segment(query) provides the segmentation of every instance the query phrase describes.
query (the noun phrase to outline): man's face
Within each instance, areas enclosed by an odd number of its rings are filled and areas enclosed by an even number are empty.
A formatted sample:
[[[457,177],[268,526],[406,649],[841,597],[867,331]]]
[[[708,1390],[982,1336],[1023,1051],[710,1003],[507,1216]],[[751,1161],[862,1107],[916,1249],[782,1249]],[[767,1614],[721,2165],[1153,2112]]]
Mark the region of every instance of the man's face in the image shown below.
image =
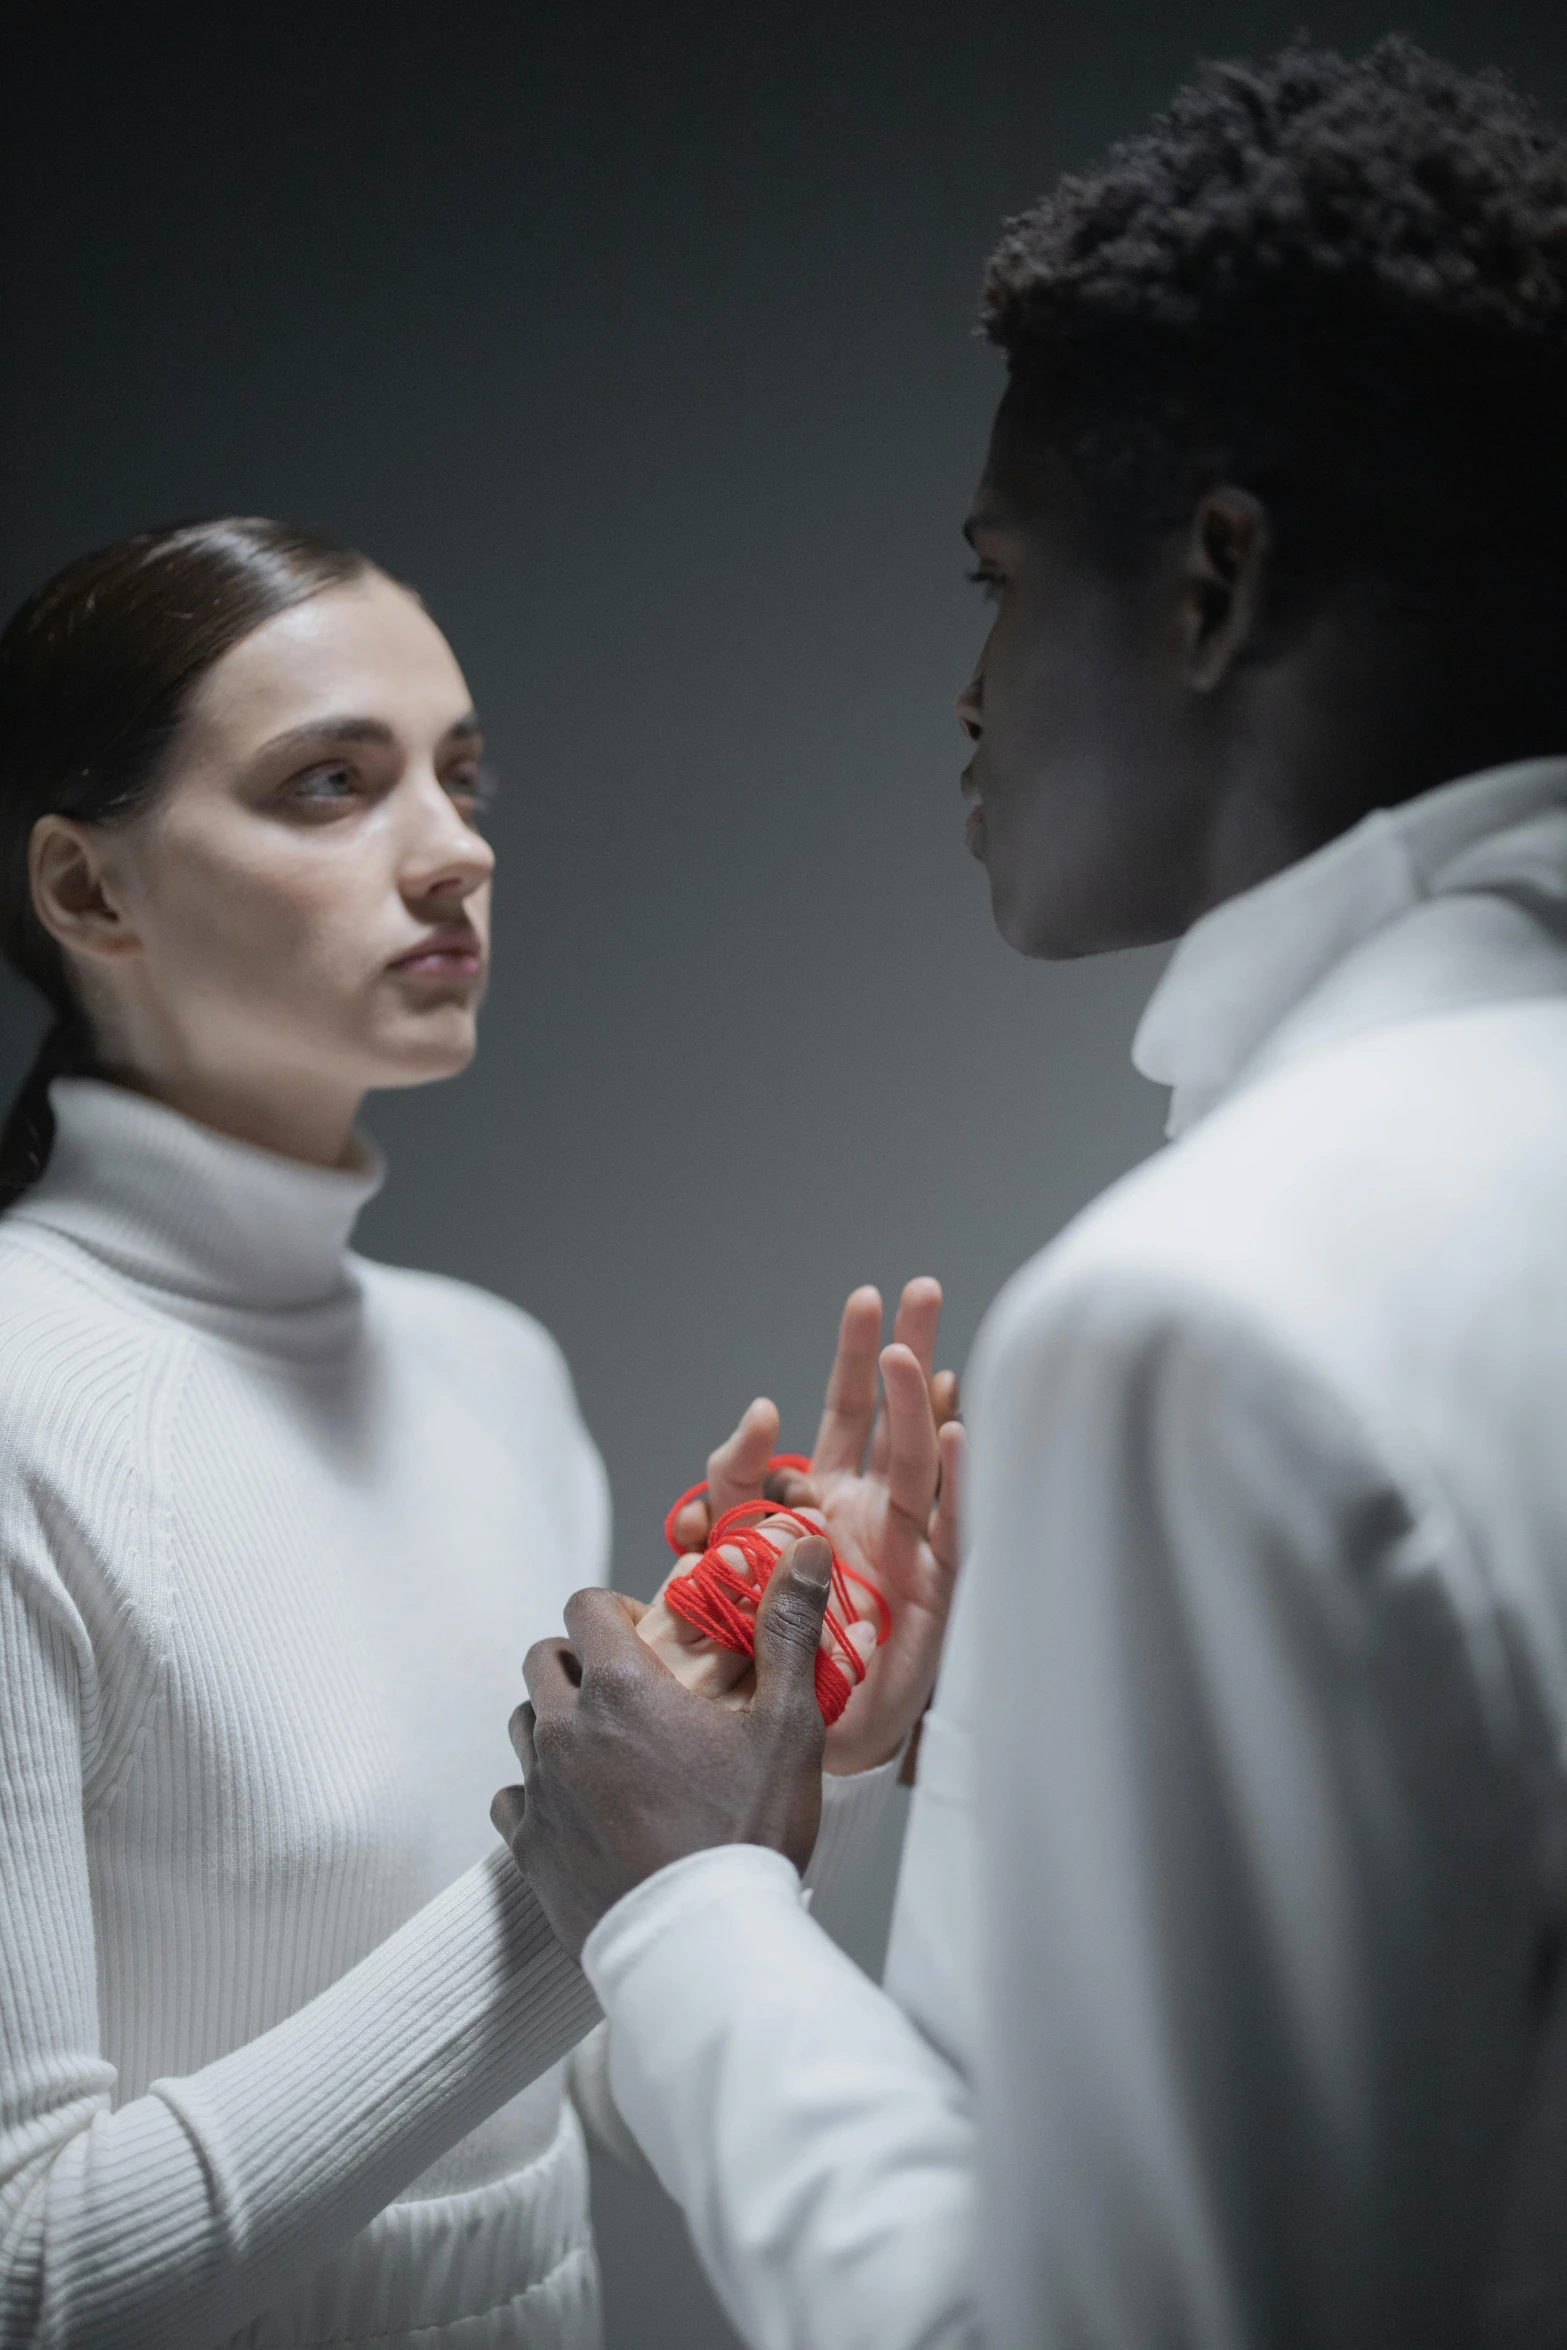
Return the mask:
[[[970,805],[967,844],[988,869],[995,921],[1007,941],[1027,955],[1065,957],[1165,939],[1184,929],[1196,911],[1204,851],[1202,723],[1180,664],[1180,543],[1157,541],[1129,567],[1112,567],[1095,537],[1082,490],[1062,457],[1023,443],[1009,404],[1004,401],[966,533],[996,616],[957,711],[975,746],[962,786]]]

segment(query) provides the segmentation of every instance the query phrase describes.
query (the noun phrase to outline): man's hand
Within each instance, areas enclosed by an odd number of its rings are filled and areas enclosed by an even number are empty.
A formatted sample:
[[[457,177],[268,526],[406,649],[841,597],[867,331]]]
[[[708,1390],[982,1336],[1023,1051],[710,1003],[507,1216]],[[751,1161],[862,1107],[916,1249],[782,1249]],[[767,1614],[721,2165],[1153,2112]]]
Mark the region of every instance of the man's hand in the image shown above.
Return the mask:
[[[802,1871],[814,1846],[820,1817],[823,1728],[814,1688],[815,1661],[829,1589],[830,1551],[825,1541],[807,1537],[787,1548],[770,1579],[757,1614],[754,1687],[742,1706],[718,1705],[683,1688],[635,1633],[635,1617],[618,1595],[594,1588],[575,1593],[564,1611],[568,1636],[533,1646],[523,1666],[530,1699],[514,1713],[509,1729],[526,1784],[498,1792],[490,1815],[537,1894],[560,1941],[575,1956],[603,1913],[648,1876],[688,1853],[727,1843],[758,1843],[781,1851]]]

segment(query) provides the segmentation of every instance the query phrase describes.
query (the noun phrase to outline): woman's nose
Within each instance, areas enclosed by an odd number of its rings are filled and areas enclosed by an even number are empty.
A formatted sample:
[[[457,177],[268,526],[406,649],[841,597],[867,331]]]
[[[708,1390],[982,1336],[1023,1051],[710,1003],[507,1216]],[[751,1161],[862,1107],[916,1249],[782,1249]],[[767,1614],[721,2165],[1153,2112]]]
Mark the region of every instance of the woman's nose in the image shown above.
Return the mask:
[[[983,667],[979,665],[956,699],[955,708],[960,723],[971,740],[978,743],[983,731],[982,717],[983,701]]]
[[[414,898],[438,894],[466,898],[492,877],[496,854],[488,841],[465,819],[441,781],[432,775],[426,788],[419,793],[419,812],[406,840],[402,879],[405,894]]]

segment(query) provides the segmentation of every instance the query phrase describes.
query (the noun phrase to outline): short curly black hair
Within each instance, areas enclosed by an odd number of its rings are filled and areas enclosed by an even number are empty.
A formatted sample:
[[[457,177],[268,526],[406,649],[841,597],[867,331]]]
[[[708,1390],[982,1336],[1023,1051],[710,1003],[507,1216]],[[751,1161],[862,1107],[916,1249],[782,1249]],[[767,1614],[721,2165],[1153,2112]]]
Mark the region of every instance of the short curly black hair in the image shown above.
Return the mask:
[[[1498,74],[1466,75],[1399,36],[1355,60],[1297,43],[1265,61],[1206,65],[1146,131],[1009,223],[984,278],[982,329],[1006,353],[1023,428],[1066,453],[1106,521],[1136,536],[1179,524],[1205,486],[1233,480],[1268,501],[1284,555],[1307,567],[1370,552],[1394,568],[1509,538],[1558,563],[1567,532],[1567,142]]]

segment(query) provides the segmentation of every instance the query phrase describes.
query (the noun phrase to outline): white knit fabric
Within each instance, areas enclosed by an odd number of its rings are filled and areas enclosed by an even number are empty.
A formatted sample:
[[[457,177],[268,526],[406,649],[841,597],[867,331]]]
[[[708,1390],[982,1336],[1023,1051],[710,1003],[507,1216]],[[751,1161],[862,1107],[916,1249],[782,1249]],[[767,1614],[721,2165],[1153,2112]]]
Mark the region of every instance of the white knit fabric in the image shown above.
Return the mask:
[[[53,1089],[60,1139],[44,1182],[0,1224],[0,2343],[111,2346],[370,2342],[421,2350],[586,2350],[600,2338],[581,2137],[557,2068],[597,2011],[487,1823],[490,1794],[516,1771],[504,1731],[528,1643],[558,1626],[563,1599],[606,1566],[607,1491],[558,1350],[527,1316],[466,1286],[356,1260],[345,1244],[379,1171],[320,1172],[226,1140],[124,1090],[72,1081]]]

